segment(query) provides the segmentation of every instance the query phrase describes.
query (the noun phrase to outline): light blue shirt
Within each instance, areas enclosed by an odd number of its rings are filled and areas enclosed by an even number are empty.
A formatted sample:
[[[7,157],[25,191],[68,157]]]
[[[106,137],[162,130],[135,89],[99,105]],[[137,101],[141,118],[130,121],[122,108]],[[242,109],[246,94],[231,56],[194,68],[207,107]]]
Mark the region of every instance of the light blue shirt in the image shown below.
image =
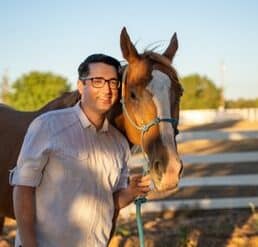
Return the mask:
[[[121,133],[108,123],[106,119],[101,130],[97,131],[84,114],[78,102],[74,107],[61,110],[51,111],[40,116],[32,122],[28,130],[19,156],[17,165],[10,175],[10,184],[15,185],[22,185],[36,187],[36,233],[39,247],[78,247],[99,247],[107,245],[112,225],[112,219],[114,211],[113,193],[118,190],[127,187],[128,175],[127,161],[130,155],[129,145]],[[16,246],[20,245],[19,232],[16,239]]]

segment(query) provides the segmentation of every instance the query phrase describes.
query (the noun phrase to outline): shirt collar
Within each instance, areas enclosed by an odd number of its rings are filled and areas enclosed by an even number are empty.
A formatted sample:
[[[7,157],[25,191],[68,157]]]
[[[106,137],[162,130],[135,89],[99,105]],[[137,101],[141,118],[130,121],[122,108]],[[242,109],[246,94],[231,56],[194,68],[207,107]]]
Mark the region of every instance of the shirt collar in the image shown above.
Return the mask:
[[[81,108],[80,103],[81,103],[80,101],[74,106],[74,110],[81,123],[83,127],[83,128],[87,128],[91,127],[95,129],[96,131],[96,128],[89,120],[86,115]],[[101,129],[97,132],[107,132],[108,130],[109,123],[107,118],[105,118],[104,122]]]

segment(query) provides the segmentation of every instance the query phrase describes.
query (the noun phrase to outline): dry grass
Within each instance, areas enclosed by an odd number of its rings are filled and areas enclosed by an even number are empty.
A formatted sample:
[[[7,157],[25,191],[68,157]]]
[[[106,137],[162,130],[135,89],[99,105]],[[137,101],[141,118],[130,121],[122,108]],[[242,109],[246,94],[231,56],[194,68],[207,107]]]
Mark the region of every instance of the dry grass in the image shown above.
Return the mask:
[[[163,212],[158,214],[144,215],[144,227],[146,243],[147,247],[153,246],[158,247],[205,247],[209,246],[216,247],[258,247],[258,233],[257,229],[258,213],[252,213],[250,210],[236,209],[234,210],[193,211],[188,211],[170,212],[170,217],[167,217],[168,212]],[[119,229],[113,243],[108,247],[135,247],[139,246],[139,242],[137,238],[137,232],[135,223],[133,217],[128,224],[128,222],[121,221],[118,228]],[[126,235],[123,235],[123,231],[120,229],[126,229]]]

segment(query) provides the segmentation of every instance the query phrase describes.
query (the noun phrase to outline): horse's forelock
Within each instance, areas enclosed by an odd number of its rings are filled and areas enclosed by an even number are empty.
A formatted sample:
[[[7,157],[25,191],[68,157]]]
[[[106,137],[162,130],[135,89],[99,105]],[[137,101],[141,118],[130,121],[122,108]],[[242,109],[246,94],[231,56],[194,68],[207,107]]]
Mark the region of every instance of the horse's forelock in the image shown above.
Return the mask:
[[[152,68],[151,70],[151,65],[148,60],[144,59],[139,59],[137,62],[129,64],[128,66],[128,70],[127,79],[128,83],[132,85],[141,85],[141,84],[145,86],[145,85],[151,78],[151,74]]]

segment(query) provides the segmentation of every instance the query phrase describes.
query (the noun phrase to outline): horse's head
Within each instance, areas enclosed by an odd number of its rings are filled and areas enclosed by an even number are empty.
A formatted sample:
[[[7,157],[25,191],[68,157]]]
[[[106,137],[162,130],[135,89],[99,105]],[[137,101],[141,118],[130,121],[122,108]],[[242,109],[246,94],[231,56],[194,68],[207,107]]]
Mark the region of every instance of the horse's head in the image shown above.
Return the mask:
[[[182,170],[182,163],[177,152],[176,142],[175,137],[178,131],[177,126],[179,115],[179,103],[182,92],[182,88],[179,82],[175,69],[171,66],[172,60],[178,47],[176,34],[174,34],[169,45],[166,50],[162,55],[151,51],[146,51],[142,54],[139,54],[130,39],[125,28],[121,31],[121,37],[120,41],[123,57],[127,60],[128,64],[125,70],[122,91],[123,117],[123,123],[126,134],[129,140],[134,144],[140,145],[147,155],[149,162],[149,172],[157,190],[166,192],[174,190],[179,182],[180,174]]]

